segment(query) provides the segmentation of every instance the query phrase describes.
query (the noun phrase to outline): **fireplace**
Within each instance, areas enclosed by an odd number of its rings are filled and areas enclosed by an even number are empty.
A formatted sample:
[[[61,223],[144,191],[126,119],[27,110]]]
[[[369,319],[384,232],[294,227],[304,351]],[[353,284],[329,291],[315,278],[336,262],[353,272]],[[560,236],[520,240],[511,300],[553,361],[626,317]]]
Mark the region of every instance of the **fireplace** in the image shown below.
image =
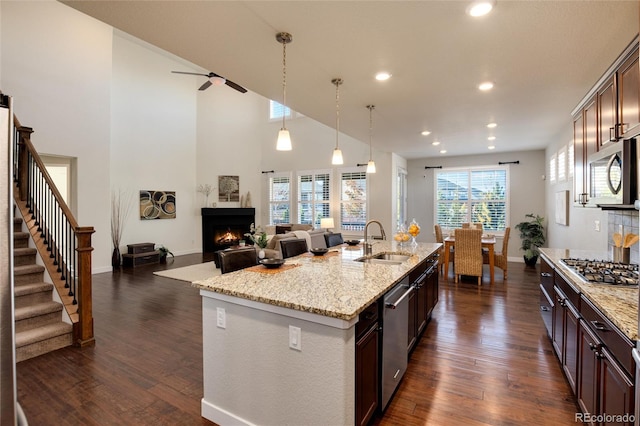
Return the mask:
[[[206,253],[224,249],[238,244],[239,240],[245,239],[244,234],[249,232],[251,223],[255,222],[255,208],[201,208],[202,222],[202,241],[203,253]]]

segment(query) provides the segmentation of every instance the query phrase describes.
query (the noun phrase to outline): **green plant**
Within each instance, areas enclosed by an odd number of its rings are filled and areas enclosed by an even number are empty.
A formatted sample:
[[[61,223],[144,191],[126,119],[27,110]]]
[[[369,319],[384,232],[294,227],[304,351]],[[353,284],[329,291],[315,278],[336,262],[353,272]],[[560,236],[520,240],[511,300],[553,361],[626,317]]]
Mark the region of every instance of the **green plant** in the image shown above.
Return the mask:
[[[515,227],[520,232],[521,244],[521,249],[525,252],[524,255],[525,260],[530,260],[536,258],[540,253],[539,249],[546,241],[544,225],[543,226],[544,217],[532,214],[527,214],[524,216],[531,219],[531,220],[518,223]]]
[[[268,238],[266,233],[259,225],[257,228],[253,222],[250,227],[250,232],[243,234],[247,237],[250,238],[253,243],[259,247],[263,249],[267,246],[268,242]]]
[[[157,251],[159,251],[161,257],[165,257],[168,255],[172,255],[170,256],[174,257],[173,253],[167,248],[165,246],[161,245],[157,248]]]

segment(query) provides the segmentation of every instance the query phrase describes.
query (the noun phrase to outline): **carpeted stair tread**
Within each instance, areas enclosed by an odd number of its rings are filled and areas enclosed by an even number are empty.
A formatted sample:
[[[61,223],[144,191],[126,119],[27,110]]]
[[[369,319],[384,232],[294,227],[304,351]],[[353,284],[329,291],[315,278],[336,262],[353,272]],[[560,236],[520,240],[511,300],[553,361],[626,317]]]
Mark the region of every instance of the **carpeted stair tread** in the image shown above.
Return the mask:
[[[25,247],[23,248],[14,248],[14,256],[16,256],[33,255],[37,253],[36,249],[32,247]]]
[[[14,292],[14,296],[18,297],[32,294],[40,292],[47,292],[53,290],[53,284],[49,283],[41,282],[34,283],[20,285],[15,287]]]
[[[38,328],[19,332],[16,333],[15,338],[16,348],[20,348],[20,347],[45,340],[72,332],[72,325],[61,321],[60,322],[46,325]]]
[[[41,265],[33,264],[31,265],[27,265],[15,266],[14,269],[14,276],[25,275],[44,272],[45,268]]]
[[[15,308],[15,321],[19,321],[31,318],[56,312],[57,311],[62,311],[62,305],[58,302],[52,301],[40,303],[25,307]]]

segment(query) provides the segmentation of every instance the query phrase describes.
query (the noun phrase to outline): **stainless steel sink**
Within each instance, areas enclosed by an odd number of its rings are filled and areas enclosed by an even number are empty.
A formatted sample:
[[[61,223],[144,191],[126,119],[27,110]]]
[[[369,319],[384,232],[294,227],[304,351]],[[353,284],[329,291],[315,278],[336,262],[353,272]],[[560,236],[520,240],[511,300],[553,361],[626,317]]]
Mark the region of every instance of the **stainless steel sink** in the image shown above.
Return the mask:
[[[410,258],[410,256],[402,254],[388,253],[379,253],[372,256],[366,256],[355,259],[354,260],[359,262],[377,264],[395,265],[399,265]]]
[[[403,262],[409,259],[411,257],[408,255],[389,253],[379,253],[377,254],[372,256],[373,259],[377,259],[394,261]]]

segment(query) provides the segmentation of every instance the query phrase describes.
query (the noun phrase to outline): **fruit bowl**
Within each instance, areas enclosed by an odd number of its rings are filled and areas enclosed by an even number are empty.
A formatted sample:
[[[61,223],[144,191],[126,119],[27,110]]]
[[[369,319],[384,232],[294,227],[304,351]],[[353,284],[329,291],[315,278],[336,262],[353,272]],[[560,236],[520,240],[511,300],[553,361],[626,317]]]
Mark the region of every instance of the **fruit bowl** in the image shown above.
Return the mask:
[[[269,269],[273,269],[281,267],[285,262],[285,260],[283,259],[261,259],[259,263],[263,265],[267,268]]]
[[[360,240],[346,240],[345,243],[350,246],[354,246],[360,244]]]
[[[320,256],[325,254],[329,251],[328,250],[327,248],[312,248],[310,251],[316,256]]]

